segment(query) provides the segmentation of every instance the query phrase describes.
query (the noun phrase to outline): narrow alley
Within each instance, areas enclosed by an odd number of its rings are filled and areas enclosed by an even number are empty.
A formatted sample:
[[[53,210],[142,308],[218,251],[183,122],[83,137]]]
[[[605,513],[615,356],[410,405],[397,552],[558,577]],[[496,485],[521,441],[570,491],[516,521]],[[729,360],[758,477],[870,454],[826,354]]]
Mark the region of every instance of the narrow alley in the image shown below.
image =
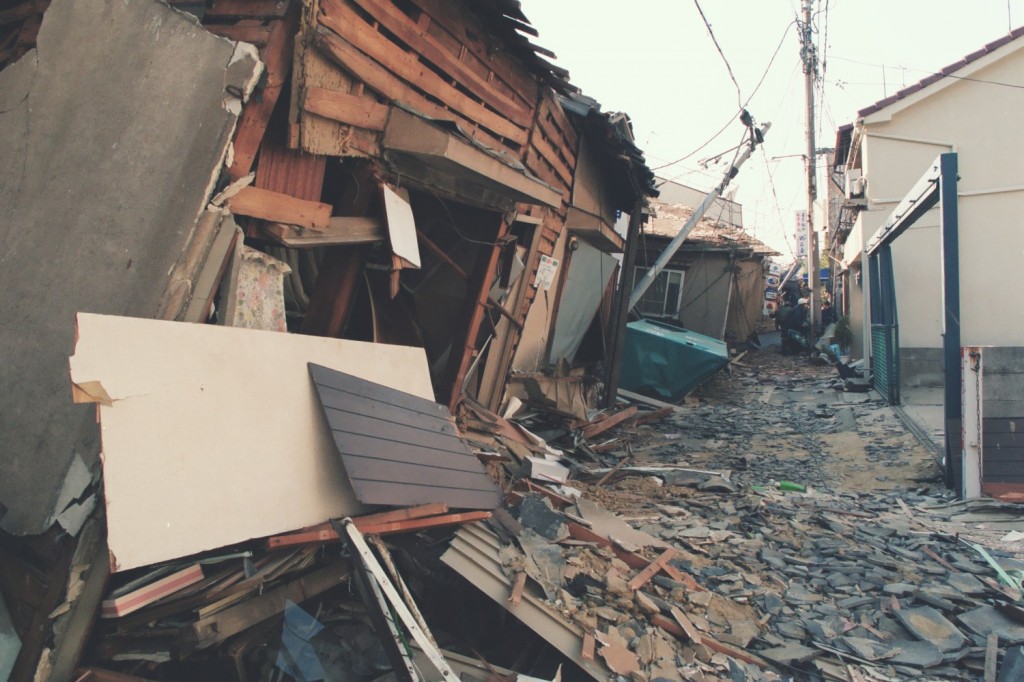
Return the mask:
[[[1013,23],[1023,3],[930,3],[928,13],[886,0],[547,2],[540,0],[0,0],[0,620],[0,682],[985,682],[1024,682],[1024,324],[1008,298],[1024,284],[1024,132],[1024,28]]]

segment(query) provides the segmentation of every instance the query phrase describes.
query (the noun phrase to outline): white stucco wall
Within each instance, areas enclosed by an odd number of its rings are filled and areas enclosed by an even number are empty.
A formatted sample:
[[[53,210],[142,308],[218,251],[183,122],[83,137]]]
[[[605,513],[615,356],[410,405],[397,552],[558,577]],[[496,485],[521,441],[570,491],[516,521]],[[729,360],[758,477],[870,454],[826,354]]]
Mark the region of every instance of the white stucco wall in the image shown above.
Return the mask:
[[[968,75],[971,80],[957,80],[943,89],[939,83],[863,120],[862,158],[870,209],[858,218],[866,243],[939,153],[957,151],[959,166],[959,225],[962,344],[1024,346],[1024,320],[1007,301],[1011,293],[1024,289],[1024,129],[1019,122],[1024,100],[1024,39],[1018,39],[993,55],[987,56],[957,74]],[[938,211],[932,211],[892,245],[902,348],[939,348],[942,343],[942,269]]]

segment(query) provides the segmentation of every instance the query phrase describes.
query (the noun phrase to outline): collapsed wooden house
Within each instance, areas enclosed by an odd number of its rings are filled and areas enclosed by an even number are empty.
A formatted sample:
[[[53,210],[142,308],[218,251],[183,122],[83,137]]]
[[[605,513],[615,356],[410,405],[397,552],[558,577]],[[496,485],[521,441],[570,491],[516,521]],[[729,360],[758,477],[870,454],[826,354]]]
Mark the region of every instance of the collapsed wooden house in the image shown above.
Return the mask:
[[[637,307],[646,316],[679,324],[694,332],[734,343],[745,343],[755,336],[764,323],[764,296],[771,258],[776,252],[741,228],[705,215],[701,220]],[[637,272],[640,277],[692,215],[693,208],[680,204],[670,205],[657,200],[651,203],[654,216],[646,230],[637,261]]]
[[[65,584],[76,537],[101,495],[97,482],[99,442],[94,410],[70,402],[67,368],[77,311],[256,328],[425,348],[435,400],[453,408],[466,397],[492,410],[502,403],[511,369],[536,371],[585,345],[584,361],[609,363],[602,348],[614,329],[607,314],[616,279],[610,254],[624,248],[614,226],[619,213],[632,213],[657,191],[624,115],[603,114],[598,104],[576,92],[549,53],[528,40],[536,34],[514,0],[461,1],[423,0],[189,0],[76,3],[69,0],[25,0],[0,11],[0,231],[5,249],[0,344],[22,362],[4,364],[0,427],[9,438],[0,490],[0,529],[13,536],[38,535],[37,547],[6,554],[14,570],[32,570],[36,587],[10,608],[19,629],[37,633],[24,642],[18,673],[29,671],[47,639],[42,629]],[[583,287],[569,263],[600,263],[600,293],[558,311],[563,295]],[[551,346],[556,331],[568,342]]]
[[[243,109],[228,175],[235,182],[255,167],[255,180],[226,203],[234,214],[246,216],[246,238],[290,264],[289,328],[304,333],[421,346],[428,350],[436,398],[453,409],[465,394],[496,409],[534,299],[549,290],[548,279],[538,284],[537,273],[557,272],[551,298],[558,302],[566,283],[567,229],[603,251],[622,250],[622,239],[613,232],[616,211],[630,212],[645,195],[654,194],[652,178],[630,137],[595,105],[574,94],[564,71],[544,60],[548,52],[530,43],[522,34],[535,34],[514,2],[468,3],[322,0],[303,7],[262,3],[215,3],[202,16],[205,26],[221,36],[244,38],[260,21],[266,37],[260,52],[269,70],[261,101]]]

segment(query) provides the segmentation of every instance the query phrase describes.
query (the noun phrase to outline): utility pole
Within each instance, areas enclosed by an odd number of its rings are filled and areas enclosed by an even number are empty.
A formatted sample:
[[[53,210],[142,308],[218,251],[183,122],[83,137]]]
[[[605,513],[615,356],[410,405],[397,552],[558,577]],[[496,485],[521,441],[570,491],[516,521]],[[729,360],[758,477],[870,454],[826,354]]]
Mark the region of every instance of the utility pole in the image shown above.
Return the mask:
[[[813,0],[803,0],[803,22],[801,26],[801,56],[805,78],[805,90],[807,111],[806,126],[807,150],[807,197],[808,207],[807,236],[807,264],[808,274],[810,322],[810,334],[813,340],[820,328],[820,276],[817,232],[814,225],[814,205],[817,198],[816,175],[816,158],[814,108],[814,84],[817,74],[817,56],[813,41],[811,19]]]
[[[686,238],[713,203],[719,198],[739,169],[761,142],[772,124],[766,121],[760,129],[756,128],[748,112],[744,110],[741,114],[741,121],[747,126],[749,138],[746,142],[743,150],[725,173],[721,183],[706,195],[704,199],[677,234],[665,248],[655,263],[635,286],[628,300],[627,312],[635,307],[684,242]]]

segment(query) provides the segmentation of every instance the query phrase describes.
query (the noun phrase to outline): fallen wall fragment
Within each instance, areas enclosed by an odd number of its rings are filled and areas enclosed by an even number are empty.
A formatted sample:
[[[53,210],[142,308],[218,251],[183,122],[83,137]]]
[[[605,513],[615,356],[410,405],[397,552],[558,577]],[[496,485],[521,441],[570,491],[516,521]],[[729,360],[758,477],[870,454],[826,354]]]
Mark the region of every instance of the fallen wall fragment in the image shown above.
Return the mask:
[[[582,655],[583,632],[577,627],[559,618],[544,605],[541,598],[533,595],[527,588],[518,606],[510,607],[506,601],[512,589],[512,583],[503,573],[499,557],[500,543],[495,535],[480,524],[462,527],[452,541],[448,550],[440,559],[500,605],[570,659],[576,662],[582,670],[598,681],[608,679],[610,672],[596,661],[586,660]]]
[[[71,319],[78,310],[145,316],[157,315],[173,264],[182,256],[220,168],[245,95],[252,89],[261,68],[254,49],[211,35],[190,17],[157,2],[134,0],[54,0],[45,14],[34,50],[0,72],[0,238],[5,262],[0,271],[0,345],[11,360],[0,366],[0,382],[6,389],[0,403],[0,431],[6,435],[0,497],[7,510],[0,527],[15,534],[41,533],[53,522],[55,500],[72,459],[79,453],[91,468],[98,448],[96,427],[90,411],[67,401],[64,361],[73,346]]]
[[[214,326],[148,320],[81,313],[78,317],[78,342],[70,364],[73,383],[101,385],[111,402],[99,406],[103,443],[103,462],[111,570],[123,570],[315,524],[356,512],[359,508],[332,441],[305,364],[312,361],[428,399],[433,394],[423,349]]]
[[[308,370],[316,385],[318,397],[332,436],[357,499],[367,504],[410,505],[444,503],[453,508],[492,510],[500,504],[499,490],[477,457],[461,439],[447,408],[427,399],[311,363]]]

